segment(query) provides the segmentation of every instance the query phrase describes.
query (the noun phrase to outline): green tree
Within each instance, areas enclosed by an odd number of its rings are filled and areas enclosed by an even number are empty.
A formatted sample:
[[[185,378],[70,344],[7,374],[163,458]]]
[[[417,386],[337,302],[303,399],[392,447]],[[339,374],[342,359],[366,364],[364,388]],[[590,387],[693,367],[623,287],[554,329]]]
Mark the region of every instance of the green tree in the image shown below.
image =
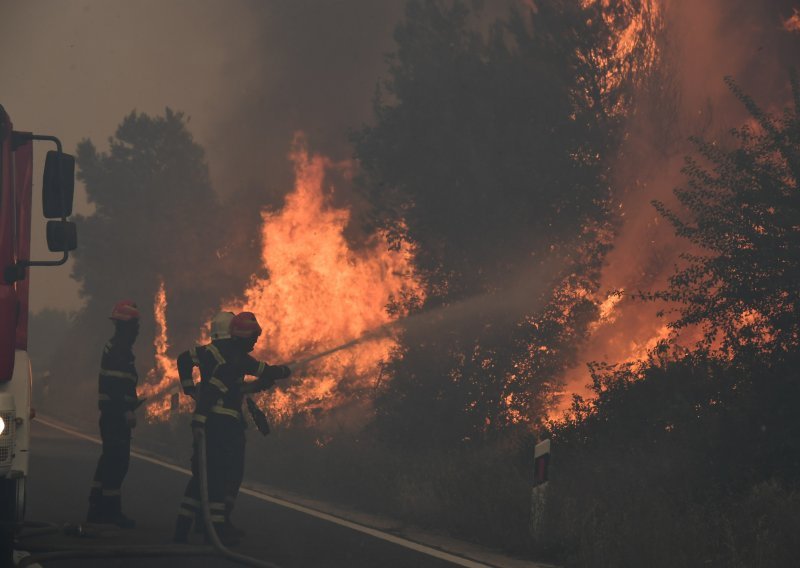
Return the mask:
[[[380,418],[396,438],[409,440],[478,438],[518,420],[535,421],[561,370],[575,357],[575,350],[596,310],[588,295],[596,289],[600,264],[609,244],[611,191],[607,159],[619,144],[623,108],[627,107],[629,60],[616,58],[613,42],[615,7],[589,6],[570,0],[537,4],[536,13],[513,11],[481,33],[480,15],[463,2],[446,3],[429,0],[408,2],[405,21],[395,29],[396,51],[390,58],[389,78],[383,82],[376,98],[374,123],[354,134],[355,151],[362,168],[361,186],[373,208],[373,220],[393,239],[411,242],[417,268],[428,294],[422,303],[413,297],[404,307],[426,310],[484,294],[505,295],[522,280],[530,283],[527,301],[499,313],[487,309],[457,329],[439,328],[405,336],[403,348],[387,370],[393,377],[379,403]],[[541,294],[540,280],[556,280],[556,286]],[[566,267],[553,274],[552,266]]]
[[[80,142],[77,154],[78,178],[84,182],[89,200],[97,208],[92,216],[78,218],[81,229],[81,247],[76,251],[73,275],[81,284],[81,294],[89,299],[88,312],[105,311],[118,299],[128,297],[138,302],[146,317],[162,277],[167,288],[170,320],[176,339],[190,342],[205,312],[212,308],[219,295],[215,289],[212,266],[219,236],[219,204],[209,182],[203,149],[193,140],[183,115],[167,109],[163,117],[151,117],[145,114],[133,112],[126,117],[110,140],[108,153],[98,152],[90,139]]]
[[[793,74],[792,87],[794,108],[787,108],[779,118],[767,114],[728,77],[727,82],[735,96],[745,105],[756,124],[734,130],[733,135],[740,145],[733,149],[724,149],[717,144],[695,139],[700,158],[688,158],[684,171],[688,179],[687,187],[675,190],[675,194],[685,210],[683,214],[670,210],[662,202],[654,202],[655,208],[675,226],[676,234],[689,240],[699,252],[683,255],[688,264],[670,279],[669,288],[649,297],[681,302],[680,317],[671,325],[678,330],[695,324],[703,327],[706,347],[718,347],[729,355],[735,355],[745,348],[761,350],[774,355],[796,351],[800,343],[800,199],[800,85]]]
[[[99,152],[88,138],[77,146],[78,179],[84,182],[89,201],[96,207],[92,215],[78,217],[80,245],[75,254],[73,277],[79,280],[86,307],[75,319],[75,333],[62,345],[58,358],[62,361],[53,390],[65,398],[75,391],[75,380],[95,381],[98,358],[103,343],[112,329],[106,319],[114,302],[127,297],[136,301],[142,312],[142,331],[136,345],[141,373],[152,365],[154,329],[152,306],[161,281],[165,284],[170,344],[179,350],[196,341],[199,329],[218,306],[221,299],[238,294],[257,264],[259,241],[253,228],[260,222],[257,208],[244,212],[237,206],[222,206],[210,184],[204,150],[194,140],[188,128],[188,119],[181,113],[167,109],[162,117],[132,112],[119,124],[106,152]]]
[[[574,401],[572,419],[549,428],[559,469],[551,484],[546,531],[539,545],[552,545],[570,550],[575,565],[607,566],[746,565],[781,566],[792,563],[797,554],[796,532],[800,526],[797,503],[800,480],[800,423],[797,419],[800,312],[798,305],[800,191],[800,84],[792,80],[793,104],[778,119],[765,113],[729,78],[727,84],[753,117],[753,124],[733,131],[736,147],[728,149],[696,139],[697,155],[686,160],[687,186],[674,191],[684,209],[679,214],[657,201],[656,208],[674,224],[677,235],[689,239],[696,249],[671,279],[668,289],[644,297],[681,303],[672,326],[679,330],[699,324],[704,340],[689,350],[663,344],[644,361],[634,364],[593,366],[594,399]]]

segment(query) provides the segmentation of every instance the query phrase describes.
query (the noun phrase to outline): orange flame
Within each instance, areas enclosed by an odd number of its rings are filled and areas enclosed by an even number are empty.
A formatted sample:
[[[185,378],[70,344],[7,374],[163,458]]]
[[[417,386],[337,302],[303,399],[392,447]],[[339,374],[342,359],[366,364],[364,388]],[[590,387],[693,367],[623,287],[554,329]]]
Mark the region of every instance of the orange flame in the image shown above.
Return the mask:
[[[166,298],[166,291],[163,279],[161,279],[154,300],[154,319],[156,326],[156,332],[154,340],[155,356],[154,367],[148,372],[145,383],[139,388],[139,398],[146,398],[150,400],[146,408],[146,418],[150,421],[168,418],[172,405],[172,394],[178,392],[179,379],[177,374],[176,363],[167,353],[169,347],[166,314],[167,303]],[[185,397],[179,402],[181,411],[189,411],[191,407],[190,401]]]
[[[393,297],[408,293],[423,295],[412,269],[412,252],[407,245],[391,251],[383,235],[374,235],[357,251],[348,243],[344,234],[350,219],[350,210],[332,207],[324,186],[326,174],[333,172],[349,176],[352,166],[349,162],[335,163],[320,155],[309,155],[302,135],[296,135],[290,157],[295,166],[296,186],[287,196],[282,211],[262,213],[262,261],[269,274],[268,278],[253,276],[242,300],[223,308],[232,311],[253,311],[265,331],[254,355],[273,364],[288,363],[357,339],[396,320],[401,314],[390,315],[386,308]],[[353,402],[364,402],[364,394],[379,381],[381,366],[397,345],[390,329],[314,363],[300,377],[256,398],[268,408],[274,420],[285,421],[296,415],[311,415]],[[167,356],[166,295],[162,281],[154,303],[154,317],[157,325],[155,366],[141,390],[141,395],[154,399],[147,408],[148,419],[166,420],[173,409],[175,393],[180,391],[174,360]],[[182,412],[190,411],[193,403],[182,396],[177,408]],[[208,341],[205,330],[200,341]]]
[[[611,5],[611,0],[582,0],[582,7],[599,6],[605,24],[614,32],[606,51],[595,52],[587,54],[588,62],[605,75],[597,86],[604,95],[616,88],[631,71],[650,71],[658,59],[658,49],[655,34],[661,25],[662,11],[659,0],[645,0],[641,2],[632,1]],[[612,113],[617,113],[625,110],[623,105],[606,109]]]
[[[599,314],[598,319],[590,325],[589,331],[593,333],[603,326],[607,324],[615,322],[619,316],[618,312],[615,309],[617,305],[623,297],[624,290],[621,290],[616,293],[609,294],[605,301],[604,301],[598,306]]]
[[[796,32],[800,33],[800,10],[794,7],[793,11],[793,15],[783,22],[783,27],[785,31],[792,32]]]
[[[590,335],[588,342],[581,355],[582,363],[565,374],[564,389],[558,396],[557,401],[548,414],[549,420],[560,420],[572,404],[572,395],[578,395],[584,398],[593,398],[594,392],[590,389],[591,377],[586,364],[591,361],[607,361],[611,363],[624,365],[646,360],[648,356],[661,342],[674,339],[675,333],[664,321],[654,317],[651,313],[642,310],[624,311],[620,303],[623,298],[623,291],[618,291],[599,304],[599,318],[589,327]]]
[[[335,163],[322,156],[308,154],[303,136],[297,135],[290,156],[295,165],[296,185],[279,212],[263,212],[262,243],[262,260],[270,275],[266,280],[254,276],[242,302],[230,307],[236,310],[248,310],[256,314],[265,332],[255,354],[274,363],[287,363],[358,338],[396,319],[386,311],[387,303],[394,297],[409,292],[422,295],[421,287],[414,277],[411,251],[408,246],[392,251],[383,235],[373,235],[359,251],[351,247],[344,234],[350,218],[350,210],[332,207],[324,185],[326,173],[335,171],[348,176],[352,167],[349,162]],[[261,396],[259,401],[267,406],[275,419],[282,420],[300,413],[306,414],[342,405],[372,387],[379,378],[380,364],[387,359],[397,344],[390,336],[366,341],[316,362],[305,376]]]

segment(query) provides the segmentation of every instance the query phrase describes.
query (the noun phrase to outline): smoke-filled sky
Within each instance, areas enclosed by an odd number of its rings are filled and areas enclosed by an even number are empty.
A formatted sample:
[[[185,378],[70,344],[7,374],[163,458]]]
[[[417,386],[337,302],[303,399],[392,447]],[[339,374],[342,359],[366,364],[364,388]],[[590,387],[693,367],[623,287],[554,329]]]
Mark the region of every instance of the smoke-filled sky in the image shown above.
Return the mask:
[[[286,157],[294,130],[305,131],[312,149],[341,160],[350,156],[346,132],[368,120],[376,83],[386,70],[384,55],[392,50],[392,29],[402,16],[404,0],[137,0],[29,0],[24,2],[0,0],[0,75],[3,87],[0,99],[18,129],[58,135],[71,152],[79,140],[89,136],[101,149],[120,121],[131,109],[158,115],[167,106],[190,115],[190,129],[207,151],[214,188],[225,197],[245,185],[257,184],[275,197],[291,188],[291,167]],[[732,74],[756,97],[779,91],[787,82],[778,72],[791,56],[790,37],[800,37],[783,26],[797,3],[790,0],[657,0],[667,18],[675,59],[681,136],[694,133],[711,119],[702,113],[711,111],[715,128],[732,127],[743,114],[722,83],[722,75]],[[649,157],[639,173],[621,167],[621,185],[646,184],[650,189],[626,201],[628,219],[609,265],[624,257],[627,268],[634,268],[630,258],[642,258],[642,233],[655,217],[648,203],[652,197],[663,198],[679,180],[680,156]],[[33,270],[31,306],[35,311],[47,306],[75,309],[81,304],[68,269]],[[34,222],[34,256],[47,255],[43,242],[44,224]],[[607,286],[616,287],[631,279],[620,270],[608,271]],[[642,126],[643,146],[655,146],[659,134]],[[79,214],[92,211],[79,187],[75,206]],[[511,0],[488,2],[491,14]],[[39,180],[41,163],[35,166]]]
[[[682,254],[688,250],[688,241],[675,237],[674,228],[657,213],[651,202],[654,198],[676,207],[672,191],[686,182],[681,170],[686,155],[696,151],[688,141],[688,136],[697,136],[726,145],[732,143],[728,132],[751,119],[742,104],[734,96],[722,78],[730,76],[765,109],[777,115],[790,101],[789,70],[800,62],[800,34],[786,25],[800,1],[791,0],[655,0],[668,36],[662,45],[665,71],[659,80],[670,94],[663,100],[650,101],[651,107],[630,122],[628,146],[614,165],[615,188],[620,198],[621,225],[612,250],[606,259],[600,293],[620,289],[630,292],[664,289]],[[621,362],[640,359],[670,332],[665,325],[670,318],[657,318],[656,312],[665,307],[661,304],[635,302],[625,298],[601,320],[579,358],[580,364],[565,375],[571,391],[588,392],[583,386],[591,383],[585,363],[589,361]],[[684,344],[691,344],[692,337],[682,337]]]
[[[159,115],[167,106],[191,116],[190,130],[206,149],[214,187],[224,195],[249,182],[283,193],[291,187],[291,166],[286,157],[294,130],[306,131],[312,147],[340,159],[348,156],[347,130],[368,120],[375,84],[385,70],[384,56],[392,47],[392,28],[402,15],[403,0],[303,0],[281,1],[236,0],[116,0],[20,1],[0,0],[0,76],[3,86],[0,99],[18,129],[58,135],[71,153],[82,138],[89,137],[101,148],[125,115],[133,110]],[[33,271],[31,305],[34,311],[46,307],[79,308],[78,285],[69,278],[69,268]],[[34,223],[34,257],[45,257],[44,223]],[[78,187],[76,213],[92,212]],[[41,163],[37,163],[35,180],[40,179]]]

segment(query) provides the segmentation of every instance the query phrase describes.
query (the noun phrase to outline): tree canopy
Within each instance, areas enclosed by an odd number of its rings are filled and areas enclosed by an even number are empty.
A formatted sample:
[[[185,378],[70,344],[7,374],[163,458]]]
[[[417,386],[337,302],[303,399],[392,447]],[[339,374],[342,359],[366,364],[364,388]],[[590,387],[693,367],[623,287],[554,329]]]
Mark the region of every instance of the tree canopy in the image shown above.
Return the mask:
[[[130,298],[138,302],[144,314],[145,329],[153,330],[150,309],[161,278],[166,286],[171,337],[181,343],[193,341],[199,326],[223,296],[217,252],[224,241],[225,217],[210,183],[203,149],[194,140],[187,127],[188,119],[181,113],[166,109],[164,116],[153,117],[135,111],[126,116],[110,139],[108,152],[99,152],[90,140],[81,141],[77,151],[78,178],[84,182],[89,200],[96,208],[92,215],[80,217],[81,247],[76,251],[73,275],[81,284],[81,293],[89,299],[87,313],[107,312],[118,299]]]
[[[794,108],[787,108],[779,118],[767,114],[731,80],[727,81],[733,93],[746,107],[754,122],[732,131],[739,147],[726,150],[717,144],[695,139],[699,157],[688,159],[684,169],[689,185],[674,191],[684,211],[674,212],[660,202],[654,202],[657,210],[674,225],[677,235],[690,240],[698,251],[685,255],[686,265],[671,278],[669,288],[653,297],[681,302],[680,316],[672,325],[678,329],[693,325],[702,325],[706,346],[717,346],[731,356],[747,346],[777,355],[797,350],[800,343],[800,186],[800,88],[795,76],[793,82]]]
[[[409,2],[404,21],[395,29],[396,50],[390,57],[389,77],[378,87],[373,123],[354,133],[355,150],[362,169],[361,188],[372,206],[373,222],[393,238],[411,242],[419,275],[428,295],[405,302],[408,308],[426,310],[482,295],[508,295],[509,289],[528,286],[527,300],[500,314],[487,310],[456,330],[443,325],[423,336],[408,333],[400,353],[387,369],[393,377],[378,410],[388,429],[404,440],[477,438],[511,423],[536,420],[563,367],[570,363],[596,308],[589,296],[596,289],[600,264],[607,249],[612,217],[608,159],[618,146],[627,91],[626,62],[616,59],[610,40],[614,19],[604,17],[603,8],[567,0],[540,4],[535,13],[513,10],[483,31],[482,14],[461,1],[447,3],[430,0]],[[543,295],[537,292],[543,280],[557,283]],[[546,268],[551,262],[567,268],[556,274]]]

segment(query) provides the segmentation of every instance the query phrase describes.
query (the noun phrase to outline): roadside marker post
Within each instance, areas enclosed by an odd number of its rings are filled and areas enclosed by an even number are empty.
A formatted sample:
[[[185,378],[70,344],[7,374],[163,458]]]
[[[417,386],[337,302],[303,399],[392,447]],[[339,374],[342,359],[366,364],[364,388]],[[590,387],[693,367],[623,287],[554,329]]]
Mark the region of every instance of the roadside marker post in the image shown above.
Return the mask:
[[[534,449],[534,470],[531,504],[530,532],[534,539],[538,540],[541,534],[545,511],[549,474],[551,441],[548,439],[537,444]]]

